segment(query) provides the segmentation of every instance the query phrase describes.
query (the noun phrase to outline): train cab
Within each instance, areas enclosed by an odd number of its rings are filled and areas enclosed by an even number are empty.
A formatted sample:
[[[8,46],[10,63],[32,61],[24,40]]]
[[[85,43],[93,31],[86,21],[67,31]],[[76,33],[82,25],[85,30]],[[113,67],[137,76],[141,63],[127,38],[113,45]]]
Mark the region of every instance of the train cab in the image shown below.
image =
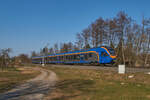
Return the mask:
[[[110,63],[114,63],[116,59],[116,57],[115,50],[110,47],[105,47],[107,46],[103,47],[100,48],[102,48],[100,54],[100,63],[105,63],[103,64]]]

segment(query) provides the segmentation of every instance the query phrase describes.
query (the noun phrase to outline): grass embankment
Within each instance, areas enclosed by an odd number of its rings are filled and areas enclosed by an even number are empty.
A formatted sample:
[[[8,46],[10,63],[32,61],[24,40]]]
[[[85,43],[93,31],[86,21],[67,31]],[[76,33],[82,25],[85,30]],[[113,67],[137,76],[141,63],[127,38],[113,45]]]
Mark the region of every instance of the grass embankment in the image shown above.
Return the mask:
[[[21,67],[23,68],[19,67],[21,68],[9,67],[11,68],[3,69],[4,70],[0,69],[0,93],[1,93],[10,89],[21,83],[22,83],[26,80],[31,79],[29,78],[33,78],[39,74],[41,72],[34,71],[30,69],[32,68],[27,68]]]
[[[56,88],[47,98],[46,96],[46,100],[50,100],[48,99],[51,98],[51,100],[150,100],[150,75],[147,75],[143,73],[130,74],[120,75],[114,72],[108,71],[104,71],[88,69],[69,68],[47,67],[47,69],[49,69],[53,71],[57,74],[59,78],[59,82],[57,83]],[[129,75],[134,75],[134,77],[133,78],[129,78]]]

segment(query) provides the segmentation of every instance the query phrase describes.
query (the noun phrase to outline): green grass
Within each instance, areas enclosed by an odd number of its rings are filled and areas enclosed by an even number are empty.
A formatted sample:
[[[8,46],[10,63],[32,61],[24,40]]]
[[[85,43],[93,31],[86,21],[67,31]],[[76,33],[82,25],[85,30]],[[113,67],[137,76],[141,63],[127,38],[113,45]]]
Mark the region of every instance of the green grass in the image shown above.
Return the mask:
[[[150,75],[147,75],[143,73],[130,74],[120,75],[114,72],[108,71],[104,71],[88,69],[67,68],[49,67],[47,67],[47,69],[54,71],[58,75],[59,79],[59,80],[56,86],[56,90],[52,93],[48,96],[52,98],[52,100],[150,100]],[[128,78],[129,75],[134,75],[134,78]]]
[[[15,67],[0,67],[0,72],[5,71],[20,71]]]
[[[34,77],[39,74],[39,72],[27,73],[22,73],[23,69],[22,71],[17,68],[13,67],[10,67],[6,69],[1,70],[3,69],[0,69],[0,93],[4,92],[14,87],[19,84],[24,82],[24,81]]]

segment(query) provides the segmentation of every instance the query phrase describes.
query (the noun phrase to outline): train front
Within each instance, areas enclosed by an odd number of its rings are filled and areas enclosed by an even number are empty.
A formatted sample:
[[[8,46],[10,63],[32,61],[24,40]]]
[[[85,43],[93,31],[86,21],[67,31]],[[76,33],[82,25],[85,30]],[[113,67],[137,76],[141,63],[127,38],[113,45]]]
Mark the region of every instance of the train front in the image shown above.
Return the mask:
[[[104,52],[101,53],[102,61],[100,62],[105,63],[115,63],[116,59],[116,57],[115,50],[113,48],[109,47],[100,47],[104,49]]]

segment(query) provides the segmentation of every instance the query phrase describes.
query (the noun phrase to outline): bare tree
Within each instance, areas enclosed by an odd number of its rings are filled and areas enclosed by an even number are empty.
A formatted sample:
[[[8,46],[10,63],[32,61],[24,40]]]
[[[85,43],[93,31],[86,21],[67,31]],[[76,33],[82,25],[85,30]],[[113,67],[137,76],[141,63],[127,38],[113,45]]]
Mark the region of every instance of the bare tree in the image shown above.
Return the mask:
[[[104,33],[105,21],[103,20],[104,19],[100,17],[100,18],[95,21],[96,22],[91,24],[92,30],[92,35],[91,33],[92,39],[92,41],[93,47],[97,47],[103,44],[104,35],[105,31]]]
[[[5,68],[3,67],[8,67],[10,64],[10,60],[11,60],[9,55],[12,50],[11,48],[6,48],[8,49],[1,49],[0,52],[0,67]]]
[[[84,41],[83,43],[83,38],[80,33],[77,33],[76,38],[77,41],[76,42],[78,48],[81,49],[83,48]]]
[[[31,63],[31,60],[27,54],[18,54],[20,55],[15,58],[18,58],[20,64]]]
[[[54,54],[54,51],[52,47],[49,49],[49,54]]]
[[[34,51],[31,52],[31,57],[34,57],[39,55]]]
[[[54,46],[54,51],[55,53],[59,53],[59,48],[57,43],[55,43]]]
[[[116,44],[117,37],[117,33],[116,35],[117,29],[116,20],[112,19],[114,20],[108,20],[107,24],[108,22],[108,34],[107,32],[108,36],[107,34],[108,38],[107,36],[108,42],[108,44],[112,46],[114,49],[114,47],[117,43]]]
[[[45,46],[45,47],[41,49],[40,54],[43,55],[47,55],[49,52],[49,50],[47,46]]]
[[[83,39],[84,45],[85,50],[86,49],[90,48],[90,42],[91,28],[89,27],[85,29],[84,29],[81,34],[81,35]]]
[[[118,30],[118,34],[119,42],[120,40],[122,47],[121,45],[122,49],[121,47],[123,62],[123,64],[125,64],[125,60],[124,47],[125,41],[126,37],[125,39],[126,33],[126,31],[131,22],[131,18],[129,17],[128,16],[128,15],[123,12],[119,12],[117,15],[116,22],[118,28],[117,32]]]
[[[69,47],[67,43],[63,43],[62,45],[61,43],[61,50],[60,48],[61,53],[69,52]]]
[[[142,33],[144,36],[143,35],[144,38],[143,43],[144,41],[143,45],[143,49],[145,50],[143,50],[145,54],[144,64],[147,65],[148,56],[150,56],[148,54],[150,50],[149,51],[150,47],[150,19],[145,19],[143,16],[142,25]]]

